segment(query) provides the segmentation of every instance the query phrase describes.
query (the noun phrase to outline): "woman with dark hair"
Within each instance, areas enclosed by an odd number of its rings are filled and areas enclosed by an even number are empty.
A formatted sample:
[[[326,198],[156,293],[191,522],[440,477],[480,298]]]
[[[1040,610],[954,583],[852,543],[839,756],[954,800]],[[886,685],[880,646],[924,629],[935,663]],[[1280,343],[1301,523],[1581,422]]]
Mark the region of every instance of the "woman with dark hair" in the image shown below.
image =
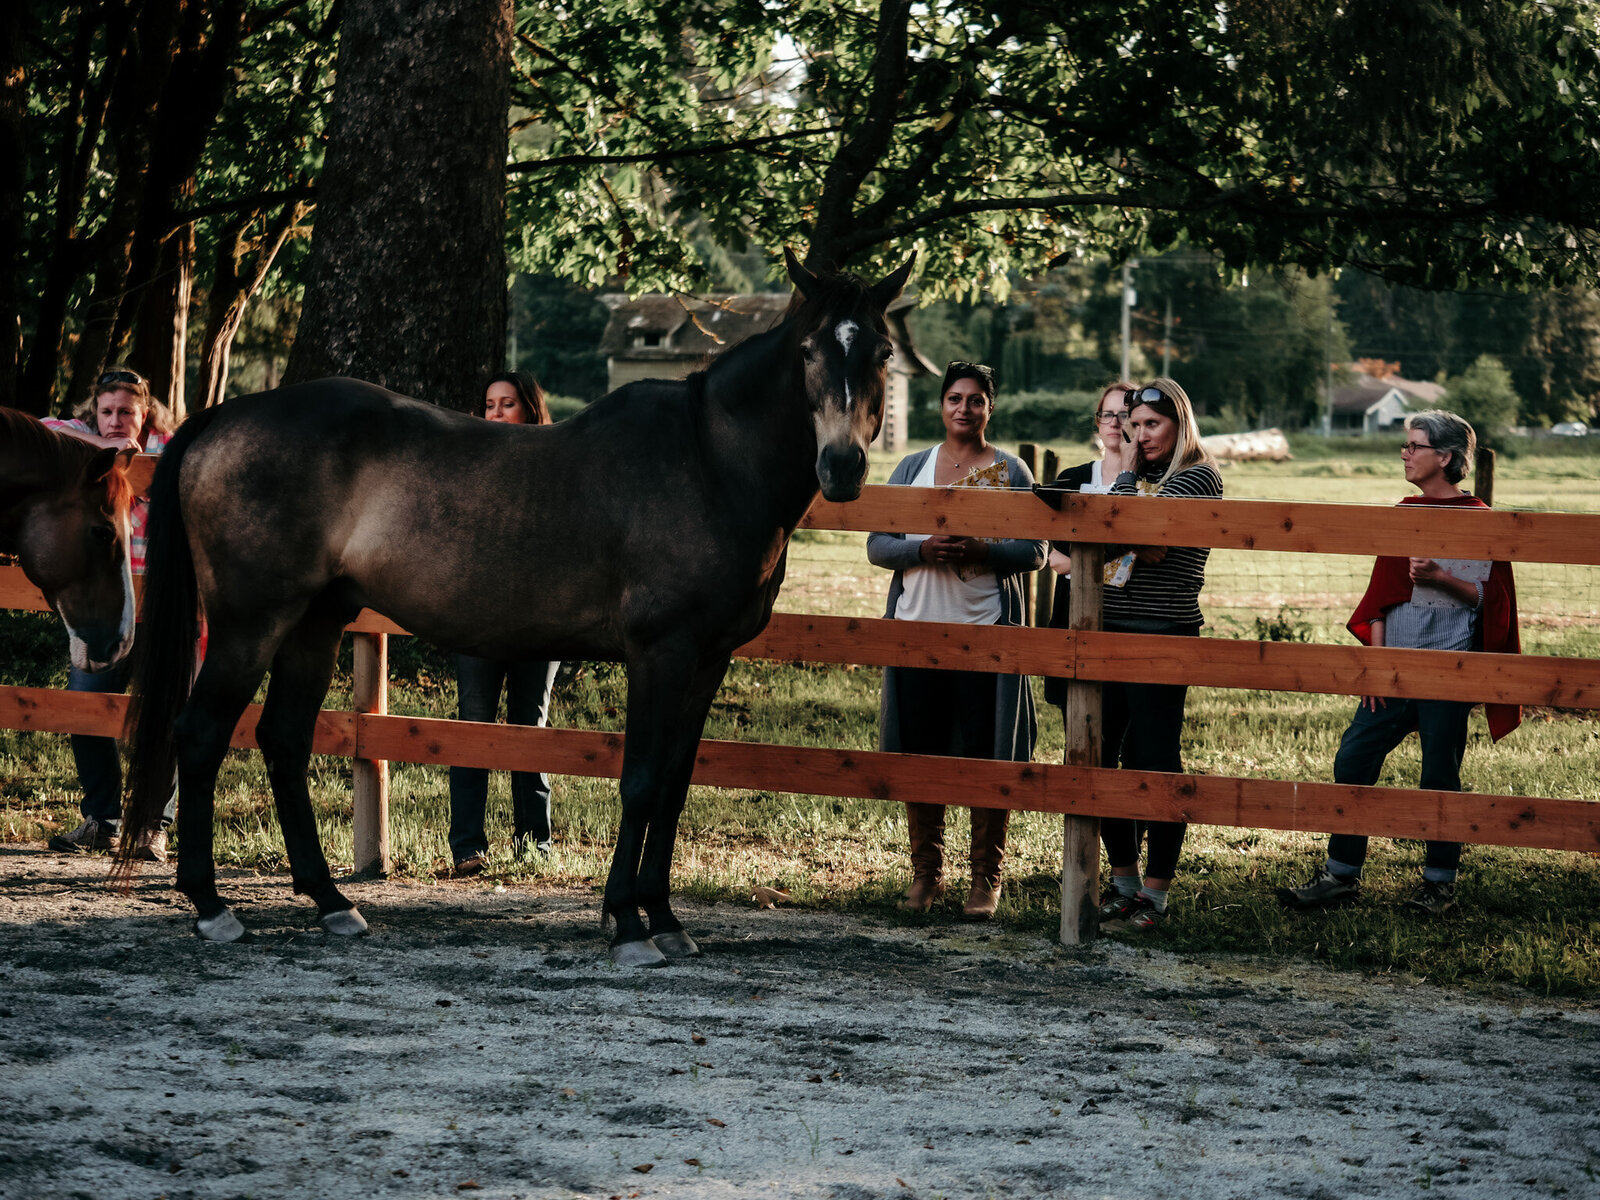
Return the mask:
[[[1514,582],[1509,562],[1382,557],[1376,559],[1369,586],[1347,626],[1357,639],[1368,645],[1456,651],[1478,649],[1499,653],[1520,653]],[[1388,754],[1415,729],[1421,738],[1421,789],[1459,792],[1471,701],[1364,697],[1343,737],[1334,762],[1334,782],[1369,786],[1377,782]],[[1452,413],[1431,410],[1406,417],[1407,440],[1401,451],[1405,479],[1421,493],[1401,499],[1401,504],[1477,508],[1488,506],[1458,487],[1474,457],[1475,433],[1470,423]],[[1304,910],[1330,907],[1357,899],[1369,840],[1361,834],[1332,834],[1325,863],[1302,888],[1278,887],[1277,896],[1286,907]],[[1455,887],[1462,847],[1457,842],[1427,841],[1422,879],[1407,903],[1409,910],[1430,917],[1455,907]],[[1518,705],[1487,705],[1486,716],[1492,740],[1498,741],[1521,723]]]
[[[1223,493],[1222,479],[1201,441],[1190,399],[1176,381],[1163,377],[1127,391],[1126,445],[1131,454],[1111,483],[1110,493],[1123,496],[1216,497]],[[1198,601],[1209,553],[1207,548],[1154,546],[1129,548],[1107,567],[1103,593],[1104,629],[1114,632],[1198,636],[1203,620]],[[1155,930],[1163,920],[1186,829],[1185,823],[1103,818],[1102,838],[1110,865],[1112,890],[1103,900],[1099,914],[1106,928],[1141,933]],[[1181,774],[1180,738],[1185,715],[1187,685],[1106,681],[1102,688],[1102,766]],[[1139,856],[1141,840],[1148,846],[1141,883]]]
[[[109,368],[98,377],[92,396],[79,417],[69,420],[45,418],[45,426],[100,447],[131,449],[139,453],[160,454],[172,434],[171,416],[165,406],[151,396],[148,384],[137,372],[119,366]],[[116,740],[109,737],[74,735],[69,739],[83,792],[80,808],[84,821],[74,830],[50,838],[50,848],[64,853],[111,849],[119,832],[122,812],[122,773]],[[69,668],[70,691],[122,693],[127,685],[128,660],[98,673]],[[147,540],[148,500],[137,496],[131,506],[127,560],[131,575],[144,574]],[[167,829],[175,813],[175,792],[157,829],[141,835],[134,855],[147,861],[166,862]]]
[[[1022,761],[1030,760],[1038,726],[1026,677],[973,671],[886,667],[880,711],[880,748],[892,752]],[[1024,583],[1043,563],[1046,545],[1042,541],[872,533],[867,542],[869,561],[894,572],[885,615],[891,619],[1017,625],[1024,621]],[[947,435],[939,446],[907,456],[889,477],[891,486],[994,486],[1025,490],[1033,487],[1032,475],[1022,461],[989,444],[984,436],[994,408],[995,386],[990,367],[957,361],[948,365],[940,392],[940,413]],[[907,803],[913,879],[903,907],[924,912],[943,895],[944,805]],[[971,919],[988,919],[996,910],[1009,810],[972,808],[971,885],[963,911]]]
[[[495,722],[503,689],[506,697],[507,721],[512,724],[543,726],[547,722],[550,697],[560,662],[500,660],[453,654],[458,680],[458,720]],[[450,843],[455,875],[464,876],[480,873],[487,863],[488,845],[485,824],[488,769],[454,766],[450,767]],[[544,772],[512,772],[513,856],[521,858],[531,849],[548,854],[551,841],[551,782]],[[490,421],[517,425],[550,424],[550,414],[539,382],[519,372],[507,372],[490,380],[475,413]]]

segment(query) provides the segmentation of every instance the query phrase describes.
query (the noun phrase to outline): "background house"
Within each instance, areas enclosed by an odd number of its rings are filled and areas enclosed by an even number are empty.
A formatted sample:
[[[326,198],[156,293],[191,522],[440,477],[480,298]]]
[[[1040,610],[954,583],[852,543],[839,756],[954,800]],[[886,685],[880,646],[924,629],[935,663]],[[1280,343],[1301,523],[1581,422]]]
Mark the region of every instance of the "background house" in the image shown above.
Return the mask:
[[[1445,389],[1437,383],[1407,380],[1393,375],[1380,379],[1358,369],[1351,369],[1346,374],[1345,382],[1334,387],[1331,406],[1331,434],[1359,434],[1399,430],[1408,413],[1436,407],[1445,394]]]
[[[790,300],[789,293],[716,295],[700,298],[651,293],[630,300],[620,294],[601,297],[612,311],[600,344],[607,361],[609,390],[646,378],[680,379],[708,365],[715,357],[755,333],[766,331],[779,322]],[[916,301],[902,296],[888,314],[894,353],[889,365],[884,425],[873,447],[888,451],[903,451],[907,438],[910,379],[937,371],[916,353],[903,318]]]

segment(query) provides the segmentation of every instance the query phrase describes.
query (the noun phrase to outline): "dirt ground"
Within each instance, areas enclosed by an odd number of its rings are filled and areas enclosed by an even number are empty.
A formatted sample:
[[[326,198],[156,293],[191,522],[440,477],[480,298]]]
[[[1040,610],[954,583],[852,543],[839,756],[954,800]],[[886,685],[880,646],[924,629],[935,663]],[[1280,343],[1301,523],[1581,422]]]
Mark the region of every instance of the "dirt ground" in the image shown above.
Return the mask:
[[[1306,1197],[1390,1196],[1434,1189],[1459,1197],[1600,1196],[1600,1011],[1595,1006],[1476,998],[1420,985],[1238,960],[1198,963],[1158,950],[1104,942],[1084,952],[974,927],[893,928],[858,918],[732,905],[682,907],[705,957],[652,972],[620,971],[606,961],[594,894],[537,895],[487,884],[355,884],[372,937],[330,941],[280,877],[234,876],[226,884],[256,940],[232,947],[199,943],[166,871],[148,871],[126,898],[105,886],[105,863],[5,845],[0,857],[0,1197],[678,1197]]]

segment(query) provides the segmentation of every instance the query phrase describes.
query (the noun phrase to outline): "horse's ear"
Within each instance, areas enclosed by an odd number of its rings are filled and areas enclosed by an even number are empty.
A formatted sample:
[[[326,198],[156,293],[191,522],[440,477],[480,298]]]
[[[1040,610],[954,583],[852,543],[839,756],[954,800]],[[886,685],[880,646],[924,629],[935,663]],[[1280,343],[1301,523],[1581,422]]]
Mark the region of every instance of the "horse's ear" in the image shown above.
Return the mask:
[[[788,276],[796,288],[808,299],[812,298],[814,288],[817,283],[817,276],[806,268],[798,259],[789,247],[785,246],[784,255]]]
[[[84,480],[86,484],[93,485],[104,479],[120,463],[124,467],[131,461],[134,452],[128,449],[104,448],[97,451],[86,464],[84,470]]]
[[[875,301],[881,309],[886,309],[902,292],[917,258],[914,250],[903,265],[872,288],[871,293]]]

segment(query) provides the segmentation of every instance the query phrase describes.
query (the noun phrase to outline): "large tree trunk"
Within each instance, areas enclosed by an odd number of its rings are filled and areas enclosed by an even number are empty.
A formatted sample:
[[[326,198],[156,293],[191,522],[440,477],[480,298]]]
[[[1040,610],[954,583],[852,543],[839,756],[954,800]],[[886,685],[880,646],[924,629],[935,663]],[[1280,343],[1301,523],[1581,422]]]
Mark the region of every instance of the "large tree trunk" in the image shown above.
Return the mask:
[[[134,342],[126,360],[148,380],[153,397],[165,402],[172,410],[175,419],[181,421],[185,415],[186,347],[196,248],[195,226],[192,222],[180,227],[161,243],[152,278],[140,295],[132,324]]]
[[[349,0],[343,18],[328,150],[320,180],[305,302],[284,380],[292,383],[334,374],[354,375],[429,401],[464,408],[479,394],[485,378],[503,365],[506,289],[503,236],[511,16],[510,0]]]
[[[28,102],[22,42],[24,7],[21,3],[0,5],[0,245],[14,247],[9,253],[0,253],[0,406],[16,407],[19,399],[21,356],[21,247],[24,228],[25,152],[21,127]]]

